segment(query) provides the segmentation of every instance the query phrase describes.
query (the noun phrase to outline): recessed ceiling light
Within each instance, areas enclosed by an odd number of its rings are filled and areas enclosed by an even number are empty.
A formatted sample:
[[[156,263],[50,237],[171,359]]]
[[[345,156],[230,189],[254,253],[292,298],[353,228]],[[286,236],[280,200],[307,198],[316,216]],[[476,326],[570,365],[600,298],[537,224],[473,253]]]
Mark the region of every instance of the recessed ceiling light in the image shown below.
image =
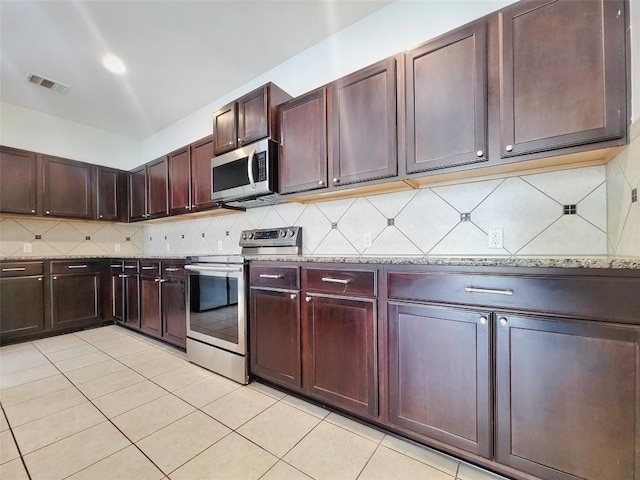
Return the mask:
[[[120,75],[126,73],[126,67],[122,60],[116,56],[111,54],[107,54],[102,58],[102,62],[105,68],[112,72]]]

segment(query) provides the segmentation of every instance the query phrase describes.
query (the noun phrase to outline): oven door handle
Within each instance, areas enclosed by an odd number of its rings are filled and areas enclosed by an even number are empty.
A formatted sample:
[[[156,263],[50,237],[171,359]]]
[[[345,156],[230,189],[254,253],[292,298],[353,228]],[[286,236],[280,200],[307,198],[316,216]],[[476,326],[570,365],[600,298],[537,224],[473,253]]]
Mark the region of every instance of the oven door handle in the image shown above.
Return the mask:
[[[190,264],[192,265],[186,265],[183,267],[187,270],[190,270],[196,272],[209,272],[232,273],[239,273],[243,271],[243,267],[234,267],[214,266],[196,265]]]
[[[253,167],[255,156],[255,148],[253,148],[248,158],[247,169],[248,177],[250,184],[251,188],[254,189],[256,188],[255,180],[253,174]]]

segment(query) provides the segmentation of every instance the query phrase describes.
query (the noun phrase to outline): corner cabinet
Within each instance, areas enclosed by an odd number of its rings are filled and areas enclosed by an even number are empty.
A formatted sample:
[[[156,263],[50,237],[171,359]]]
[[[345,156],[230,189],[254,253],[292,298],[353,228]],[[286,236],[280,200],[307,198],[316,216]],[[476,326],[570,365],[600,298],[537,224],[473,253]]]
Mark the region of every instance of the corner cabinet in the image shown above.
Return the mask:
[[[625,63],[626,50],[625,39],[627,2],[616,0],[578,2],[568,0],[519,2],[498,13],[502,56],[500,63],[501,104],[500,133],[502,139],[501,156],[508,157],[622,138],[626,136],[627,106]]]
[[[0,212],[30,215],[37,215],[38,169],[38,160],[35,153],[0,146]]]
[[[169,213],[172,215],[184,214],[190,212],[192,203],[191,198],[191,173],[190,150],[188,146],[171,153],[167,156],[168,172],[168,186],[169,192],[168,196],[169,206]]]
[[[161,157],[157,159],[133,170],[129,171],[129,220],[132,221],[144,220],[163,217],[169,214],[169,195],[168,162],[167,157]]]
[[[211,160],[213,156],[213,137],[209,136],[201,140],[190,145],[191,177],[191,205],[193,212],[215,207],[218,202],[212,202],[212,173]]]
[[[396,58],[392,57],[340,79],[329,86],[328,93],[329,160],[331,184],[336,186],[395,176],[397,172],[398,149],[397,140],[397,113]]]
[[[96,213],[95,218],[99,220],[112,221],[126,221],[126,216],[125,173],[119,170],[103,167],[96,167]]]

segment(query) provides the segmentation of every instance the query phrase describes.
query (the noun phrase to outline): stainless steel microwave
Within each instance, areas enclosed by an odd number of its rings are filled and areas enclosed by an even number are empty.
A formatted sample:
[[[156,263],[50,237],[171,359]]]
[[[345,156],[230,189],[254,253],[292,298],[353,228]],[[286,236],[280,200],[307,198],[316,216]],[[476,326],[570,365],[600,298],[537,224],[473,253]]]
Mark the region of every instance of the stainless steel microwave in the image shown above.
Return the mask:
[[[277,159],[278,145],[274,140],[264,139],[259,141],[211,159],[212,185],[212,200],[225,203],[235,201],[249,200],[277,192]]]

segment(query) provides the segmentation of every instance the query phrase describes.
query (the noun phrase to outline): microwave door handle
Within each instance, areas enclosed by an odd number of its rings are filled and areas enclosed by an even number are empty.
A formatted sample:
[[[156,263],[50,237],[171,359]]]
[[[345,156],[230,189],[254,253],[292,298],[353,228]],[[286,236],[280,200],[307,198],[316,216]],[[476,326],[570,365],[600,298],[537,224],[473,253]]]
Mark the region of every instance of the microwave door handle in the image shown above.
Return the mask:
[[[249,155],[247,166],[248,180],[249,178],[250,185],[252,189],[255,189],[256,187],[255,181],[253,175],[253,168],[255,157],[255,149],[254,147]]]

